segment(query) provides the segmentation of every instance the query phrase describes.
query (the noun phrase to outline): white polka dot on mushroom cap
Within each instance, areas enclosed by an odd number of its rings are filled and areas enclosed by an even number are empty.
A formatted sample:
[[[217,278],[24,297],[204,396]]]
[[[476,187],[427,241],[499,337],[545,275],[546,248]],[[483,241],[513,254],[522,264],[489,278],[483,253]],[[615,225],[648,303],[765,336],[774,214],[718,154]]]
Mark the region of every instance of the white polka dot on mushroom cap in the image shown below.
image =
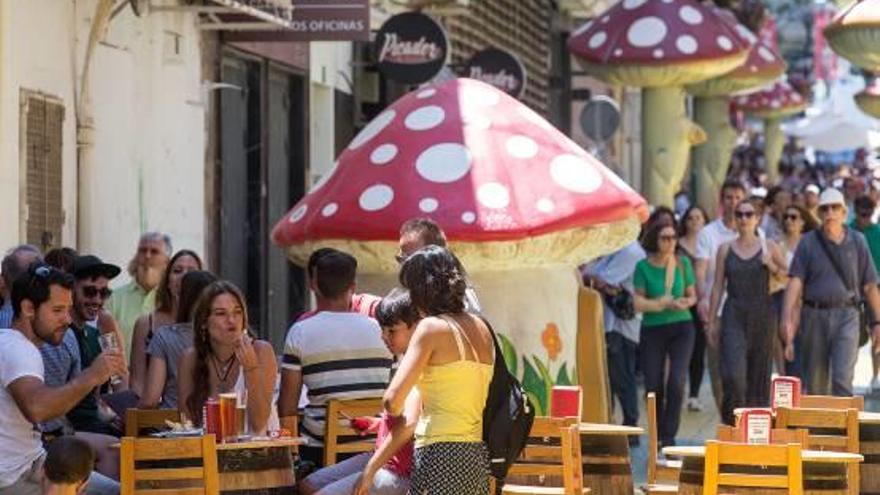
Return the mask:
[[[703,20],[703,16],[700,11],[689,5],[684,5],[679,11],[679,16],[682,20],[688,24],[695,25],[700,24]]]
[[[758,72],[758,67],[754,65],[751,65],[749,68],[750,71],[753,72]]]
[[[404,122],[405,126],[411,130],[418,131],[429,130],[443,123],[445,116],[445,112],[442,107],[435,105],[430,105],[415,110],[408,114]]]
[[[775,58],[773,54],[767,47],[762,46],[758,48],[758,52],[759,56],[767,62],[770,63],[774,62]]]
[[[459,106],[462,108],[474,106],[492,106],[497,104],[500,100],[499,93],[488,88],[476,85],[467,85],[459,93]]]
[[[436,94],[436,89],[432,88],[427,88],[417,93],[416,96],[419,99],[424,99],[429,98]]]
[[[373,119],[351,142],[348,147],[351,150],[357,149],[369,141],[383,131],[388,125],[392,123],[396,116],[396,112],[393,110],[386,110]]]
[[[550,166],[550,173],[552,178],[556,184],[565,189],[574,192],[587,194],[595,191],[602,185],[602,176],[595,167],[584,159],[574,155],[564,154],[552,159]]]
[[[363,191],[359,198],[359,204],[362,209],[369,212],[378,211],[383,209],[391,203],[394,197],[394,192],[392,188],[385,184],[375,184]]]
[[[296,223],[300,221],[306,214],[308,210],[308,204],[303,204],[294,209],[289,218],[289,223]]]
[[[781,102],[778,100],[773,100],[772,102],[771,100],[770,106],[773,108],[780,108],[781,106]]]
[[[588,45],[590,49],[594,49],[598,48],[604,44],[607,39],[607,34],[603,31],[599,31],[591,36],[589,40]]]
[[[608,23],[610,20],[610,15],[607,15],[603,17],[602,16],[601,21],[603,23]]]
[[[419,208],[422,212],[427,213],[431,213],[437,210],[439,206],[438,200],[434,198],[423,198],[419,203]]]
[[[659,58],[657,59],[663,58],[664,54],[664,52],[663,50],[658,48],[653,51],[653,54],[654,58]]]
[[[738,34],[743,38],[747,40],[750,44],[754,44],[757,40],[757,38],[748,28],[741,24],[738,24],[736,27]]]
[[[697,40],[693,36],[689,35],[681,35],[676,40],[676,47],[681,53],[686,54],[692,54],[696,52],[698,47]]]
[[[477,198],[480,203],[487,208],[498,209],[504,208],[508,206],[510,201],[510,197],[508,189],[502,184],[495,182],[490,182],[480,186],[477,191]]]
[[[329,217],[335,214],[338,210],[338,204],[336,203],[331,202],[324,206],[324,207],[321,212],[324,217]]]
[[[537,143],[530,137],[519,135],[509,137],[505,143],[505,147],[508,154],[515,158],[526,159],[532,158],[538,153],[539,149]]]
[[[717,44],[721,49],[725,51],[729,51],[733,48],[733,44],[730,38],[724,35],[719,35],[716,39]]]
[[[476,214],[471,211],[467,211],[462,214],[461,218],[464,223],[470,224],[474,223],[476,219]]]
[[[393,144],[387,143],[379,146],[370,154],[370,161],[375,165],[383,165],[388,163],[395,158],[398,153],[398,147]]]
[[[623,8],[627,10],[633,10],[645,4],[647,0],[624,0],[622,3]]]
[[[660,18],[653,16],[649,16],[640,19],[632,23],[627,32],[627,39],[632,46],[642,48],[653,47],[663,41],[668,31],[666,23]]]
[[[458,180],[465,176],[471,169],[472,156],[469,150],[463,145],[456,143],[441,143],[432,146],[420,154],[416,160],[416,169],[420,176],[431,182],[438,183],[450,183]]]
[[[545,213],[551,213],[555,208],[555,203],[551,199],[547,198],[541,198],[536,202],[536,207],[540,212]]]
[[[619,48],[618,48],[613,51],[614,56],[618,57],[622,56],[623,52],[623,50]]]

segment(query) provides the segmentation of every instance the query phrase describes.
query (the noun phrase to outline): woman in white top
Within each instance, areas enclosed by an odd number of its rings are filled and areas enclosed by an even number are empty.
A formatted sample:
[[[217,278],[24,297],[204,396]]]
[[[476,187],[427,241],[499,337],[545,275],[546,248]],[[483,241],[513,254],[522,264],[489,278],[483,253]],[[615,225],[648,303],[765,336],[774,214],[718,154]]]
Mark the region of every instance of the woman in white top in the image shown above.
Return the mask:
[[[208,398],[221,393],[236,392],[246,400],[248,430],[257,435],[263,435],[269,428],[277,428],[277,413],[273,401],[273,393],[277,371],[277,363],[273,347],[267,342],[253,339],[247,332],[247,317],[245,300],[239,289],[232,283],[222,280],[213,283],[203,290],[193,314],[193,347],[182,356],[179,368],[179,391],[178,408],[197,424],[202,422],[201,414],[203,405]]]

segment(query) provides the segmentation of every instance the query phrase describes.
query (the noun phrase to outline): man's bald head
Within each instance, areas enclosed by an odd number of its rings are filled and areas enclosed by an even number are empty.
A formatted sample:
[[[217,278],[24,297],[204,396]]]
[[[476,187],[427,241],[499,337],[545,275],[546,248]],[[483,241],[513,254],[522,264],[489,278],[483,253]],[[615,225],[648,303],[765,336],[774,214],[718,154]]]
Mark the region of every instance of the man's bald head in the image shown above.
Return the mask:
[[[40,250],[32,245],[24,244],[15,247],[8,251],[0,266],[5,287],[10,291],[14,281],[20,276],[26,273],[31,264],[38,261],[42,261],[42,256]]]

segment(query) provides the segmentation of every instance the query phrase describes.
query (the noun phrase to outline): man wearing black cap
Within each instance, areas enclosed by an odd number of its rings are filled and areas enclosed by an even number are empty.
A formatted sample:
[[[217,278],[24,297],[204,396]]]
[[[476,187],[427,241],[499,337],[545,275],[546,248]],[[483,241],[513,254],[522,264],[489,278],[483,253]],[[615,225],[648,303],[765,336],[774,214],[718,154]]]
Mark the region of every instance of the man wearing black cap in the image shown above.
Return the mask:
[[[75,336],[78,345],[80,365],[85,370],[101,352],[99,341],[99,331],[94,322],[103,311],[104,305],[112,293],[108,283],[122,271],[118,266],[106,263],[95,255],[84,255],[76,258],[71,271],[75,279],[71,330]],[[120,436],[121,432],[115,427],[100,417],[96,394],[89,394],[72,410],[66,415],[75,430],[109,435]],[[117,333],[117,342],[122,341]]]

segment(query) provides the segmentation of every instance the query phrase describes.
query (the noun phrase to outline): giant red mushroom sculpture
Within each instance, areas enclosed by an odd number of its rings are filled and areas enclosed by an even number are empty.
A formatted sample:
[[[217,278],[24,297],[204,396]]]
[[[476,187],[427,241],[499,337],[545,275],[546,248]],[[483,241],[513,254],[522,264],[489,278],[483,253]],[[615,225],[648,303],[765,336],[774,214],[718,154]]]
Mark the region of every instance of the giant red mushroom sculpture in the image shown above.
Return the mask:
[[[768,180],[772,183],[778,179],[779,163],[785,141],[780,124],[782,119],[803,111],[807,103],[799,93],[793,89],[791,85],[784,81],[778,81],[768,88],[736,99],[736,104],[748,114],[764,119],[764,151]]]
[[[833,20],[824,30],[824,35],[833,50],[854,64],[867,70],[880,71],[880,0],[857,0],[838,13]]]
[[[579,281],[574,270],[579,263],[614,250],[634,240],[647,207],[644,200],[603,165],[525,105],[492,86],[471,79],[457,79],[406,94],[369,123],[338,158],[337,166],[278,222],[271,237],[275,243],[287,250],[292,261],[302,265],[314,248],[329,246],[347,251],[358,257],[362,286],[381,291],[393,285],[398,266],[395,260],[399,226],[411,217],[431,217],[444,228],[451,246],[470,272],[485,311],[507,340],[505,346],[507,363],[520,371],[540,409],[546,405],[548,386],[570,379],[576,357],[577,302]],[[543,377],[538,387],[535,376]]]
[[[705,141],[705,133],[686,117],[684,85],[694,83],[727,73],[743,63],[750,47],[733,27],[695,0],[622,0],[573,33],[568,43],[569,50],[576,56],[586,71],[610,83],[642,87],[642,164],[643,190],[651,203],[671,205],[686,171],[690,146]]]
[[[752,46],[744,63],[732,71],[716,77],[686,86],[687,91],[694,96],[693,109],[695,122],[706,131],[708,138],[706,142],[694,148],[691,161],[694,173],[696,197],[697,203],[704,208],[711,217],[715,217],[718,194],[725,179],[732,152],[735,146],[736,133],[730,124],[729,112],[730,106],[730,95],[762,87],[779,78],[784,72],[786,64],[772,48],[760,40],[729,11],[716,8],[714,12],[721,18],[727,20],[745,42]]]

